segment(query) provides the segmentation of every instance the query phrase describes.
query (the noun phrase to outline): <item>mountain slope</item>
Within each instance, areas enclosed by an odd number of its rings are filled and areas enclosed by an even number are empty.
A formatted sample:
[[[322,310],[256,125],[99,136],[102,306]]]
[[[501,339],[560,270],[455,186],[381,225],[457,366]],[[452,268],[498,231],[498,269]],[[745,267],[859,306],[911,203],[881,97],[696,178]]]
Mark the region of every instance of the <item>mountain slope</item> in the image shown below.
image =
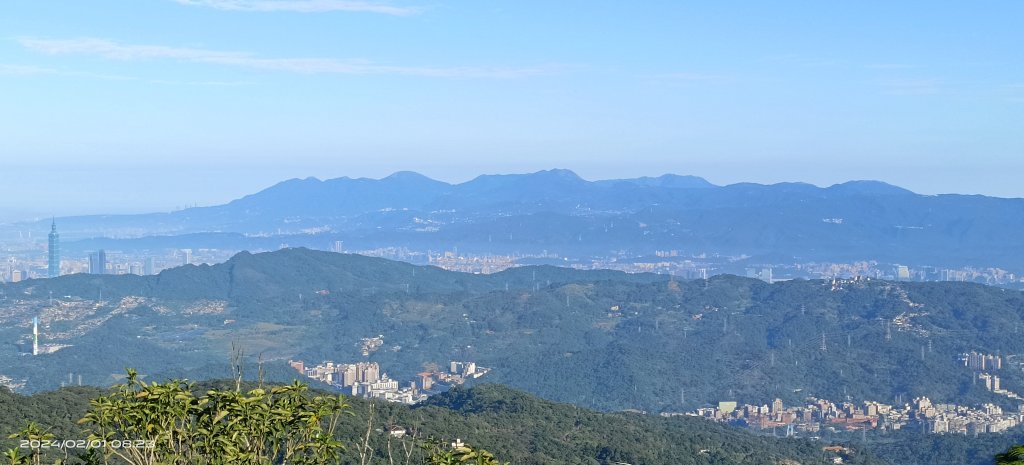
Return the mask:
[[[181,267],[152,277],[76,275],[4,285],[0,332],[0,374],[24,380],[29,391],[55,387],[70,373],[83,375],[87,383],[107,384],[127,365],[197,377],[224,376],[232,344],[241,344],[247,353],[282,366],[285,360],[377,361],[398,380],[412,379],[425,364],[467,359],[493,369],[486,378],[550,398],[608,410],[638,408],[653,411],[683,411],[728,398],[759,404],[779,396],[788,403],[801,403],[806,396],[888,401],[898,395],[975,404],[993,402],[1016,408],[978,384],[957,357],[969,351],[1004,354],[1008,368],[999,374],[1008,390],[1024,393],[1024,377],[1016,364],[1024,350],[1024,298],[1020,292],[963,283],[897,283],[869,280],[839,282],[795,281],[771,284],[730,275],[695,281],[676,281],[664,276],[526,266],[491,275],[462,274],[379,259],[290,248],[274,253],[240,254],[222,265]],[[31,318],[41,316],[41,343],[71,345],[52,354],[30,357]],[[384,335],[385,347],[367,357],[361,354],[359,340]]]
[[[458,390],[436,396],[426,404],[413,407],[391,404],[375,403],[374,422],[369,424],[369,402],[359,399],[348,399],[353,415],[342,416],[336,436],[348,446],[341,463],[360,463],[354,445],[365,437],[367,425],[371,425],[369,444],[376,463],[388,463],[388,444],[392,444],[393,454],[401,454],[401,442],[412,443],[409,439],[388,439],[382,428],[394,425],[415,433],[418,439],[435,438],[451,442],[458,438],[472,445],[492,451],[502,460],[521,465],[640,463],[649,465],[817,463],[834,455],[822,453],[822,444],[807,440],[783,439],[758,436],[740,430],[694,418],[664,418],[630,414],[603,414],[547,401],[499,386],[489,385],[470,389]],[[6,413],[0,419],[0,450],[17,446],[6,437],[22,428],[29,421],[35,421],[62,439],[85,437],[84,428],[75,421],[84,415],[89,400],[104,394],[99,389],[84,387],[42,393],[29,397],[14,395],[0,388],[0,409]],[[850,463],[871,464],[884,462],[858,452]],[[223,389],[227,383],[207,382],[196,387],[199,393],[217,384]],[[419,451],[413,449],[414,458],[419,458]],[[372,428],[381,428],[375,435]]]

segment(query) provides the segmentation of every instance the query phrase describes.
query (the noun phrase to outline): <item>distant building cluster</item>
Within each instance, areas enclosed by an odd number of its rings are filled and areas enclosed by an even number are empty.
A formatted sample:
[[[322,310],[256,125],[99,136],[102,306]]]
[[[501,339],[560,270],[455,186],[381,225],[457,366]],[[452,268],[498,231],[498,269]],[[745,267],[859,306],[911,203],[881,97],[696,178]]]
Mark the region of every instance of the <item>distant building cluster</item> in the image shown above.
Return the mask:
[[[771,405],[739,405],[734,401],[719,402],[717,407],[702,408],[686,414],[758,429],[785,428],[787,437],[802,433],[816,434],[823,429],[852,431],[881,429],[888,430],[900,430],[909,426],[918,428],[927,433],[940,434],[948,433],[967,434],[998,433],[1024,423],[1024,407],[1018,412],[1007,413],[994,404],[985,404],[978,408],[950,404],[933,404],[928,397],[914,398],[913,403],[900,406],[868,401],[858,404],[848,402],[836,403],[823,399],[810,398],[809,403],[799,406],[785,407],[781,399],[775,399]],[[664,417],[681,414],[664,413]]]
[[[377,398],[392,402],[398,402],[406,404],[412,404],[424,399],[426,395],[421,393],[414,382],[410,383],[405,387],[400,387],[399,382],[381,371],[380,366],[375,362],[363,362],[352,364],[338,364],[328,361],[313,367],[306,367],[302,361],[289,361],[291,366],[306,376],[342,389],[354,396],[360,396],[368,398]]]
[[[978,353],[973,351],[968,353],[964,353],[960,355],[960,360],[965,364],[963,365],[973,370],[981,371],[990,370],[998,370],[1002,368],[1002,357],[997,355]]]
[[[475,362],[463,362],[451,361],[448,373],[437,373],[439,380],[446,383],[456,385],[461,384],[470,378],[478,378],[488,373],[490,369],[477,366]]]
[[[199,249],[196,253],[191,249],[167,249],[158,254],[134,254],[105,249],[93,250],[82,256],[69,258],[62,255],[61,237],[55,219],[47,236],[45,257],[35,254],[25,254],[7,257],[6,266],[0,266],[0,282],[19,282],[29,279],[50,278],[79,273],[120,275],[124,274],[145,275],[154,275],[167,268],[197,263],[217,263],[228,259],[237,252],[233,250]],[[36,249],[30,231],[25,239]]]
[[[383,258],[393,260],[405,261],[415,263],[424,263],[426,253],[420,252],[416,252],[404,247],[395,247],[384,247],[375,249],[363,250],[352,252],[366,256]]]
[[[428,392],[432,391],[439,385],[451,386],[461,384],[470,378],[477,378],[489,372],[489,368],[478,367],[475,362],[467,362],[451,361],[447,372],[439,370],[431,370],[418,374],[418,379],[409,383],[404,387],[381,371],[380,366],[375,362],[363,362],[352,364],[339,364],[329,361],[308,368],[303,361],[289,361],[290,366],[305,376],[342,389],[354,396],[383,399],[387,401],[412,404],[425,399]]]
[[[795,277],[800,276],[813,279],[817,278],[848,277],[861,276],[879,279],[905,281],[953,281],[982,283],[992,285],[1019,284],[1024,283],[1024,276],[998,268],[983,268],[965,267],[957,269],[951,269],[926,266],[920,267],[898,264],[887,266],[875,261],[862,261],[850,263],[808,263],[788,265],[776,265],[784,268]]]
[[[452,251],[448,251],[441,254],[428,254],[428,264],[436,266],[451,271],[481,274],[487,274],[500,272],[512,267],[516,266],[514,257],[510,256],[496,255],[474,255],[464,256]]]
[[[1004,413],[1000,407],[992,404],[984,404],[979,410],[953,404],[937,404],[933,406],[927,397],[915,399],[914,406],[915,420],[920,423],[926,432],[936,434],[950,433],[965,434],[998,433],[1024,423],[1024,411],[1015,413]]]
[[[449,365],[449,370],[446,372],[440,370],[423,372],[418,374],[422,389],[430,391],[435,384],[442,384],[448,386],[462,385],[467,379],[474,378],[478,378],[488,373],[490,369],[477,366],[476,362],[464,362],[452,361]]]
[[[993,375],[988,373],[977,373],[975,377],[976,381],[980,381],[983,382],[986,389],[987,390],[995,392],[999,392],[1003,391],[1000,384],[1000,379],[997,375]]]
[[[770,267],[759,268],[746,268],[746,276],[752,278],[761,280],[769,283],[773,283],[773,269]]]
[[[950,404],[933,404],[928,397],[917,397],[910,403],[891,405],[868,400],[860,404],[848,402],[836,403],[823,399],[809,398],[809,403],[799,406],[785,407],[781,399],[775,399],[771,405],[739,405],[734,401],[720,401],[717,407],[702,408],[684,415],[699,416],[719,421],[760,429],[786,428],[786,435],[791,436],[798,433],[816,433],[822,429],[833,430],[898,430],[910,426],[928,433],[941,434],[947,433],[968,434],[997,433],[1024,423],[1024,405],[1019,406],[1018,412],[1005,412],[995,404],[984,404],[979,408]],[[999,376],[980,370],[999,370],[1002,366],[1002,356],[972,351],[958,355],[964,366],[974,370],[974,383],[981,383],[988,391],[1019,401],[1024,401],[1024,397],[1003,388]],[[842,280],[833,280],[833,286],[852,284]],[[906,314],[906,320],[910,319],[915,314]]]

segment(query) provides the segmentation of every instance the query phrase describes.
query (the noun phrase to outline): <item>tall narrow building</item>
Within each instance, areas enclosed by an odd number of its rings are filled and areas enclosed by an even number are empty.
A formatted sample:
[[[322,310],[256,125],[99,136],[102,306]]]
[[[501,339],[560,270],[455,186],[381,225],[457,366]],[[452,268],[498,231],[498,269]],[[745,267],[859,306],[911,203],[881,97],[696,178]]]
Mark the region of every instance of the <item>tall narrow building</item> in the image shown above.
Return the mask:
[[[48,237],[48,278],[54,278],[60,276],[61,270],[60,245],[59,234],[57,231],[54,219],[51,225],[51,231]]]
[[[94,253],[90,254],[90,274],[106,274],[106,256],[105,251],[101,249]]]

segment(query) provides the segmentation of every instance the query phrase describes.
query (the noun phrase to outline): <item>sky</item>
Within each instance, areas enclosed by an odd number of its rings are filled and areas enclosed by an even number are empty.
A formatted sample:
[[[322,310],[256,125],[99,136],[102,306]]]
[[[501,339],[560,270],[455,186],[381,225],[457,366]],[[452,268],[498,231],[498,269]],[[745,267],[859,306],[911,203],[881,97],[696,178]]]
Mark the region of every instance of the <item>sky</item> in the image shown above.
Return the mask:
[[[567,167],[588,180],[690,173],[715,183],[803,181],[823,186],[855,179],[878,179],[925,194],[958,193],[1024,198],[1024,27],[1024,2],[884,1],[845,2],[529,1],[222,0],[42,1],[0,2],[0,186],[0,217],[165,211],[186,206],[221,204],[289,178],[379,177],[407,169],[449,182],[462,182],[481,174],[528,172]]]

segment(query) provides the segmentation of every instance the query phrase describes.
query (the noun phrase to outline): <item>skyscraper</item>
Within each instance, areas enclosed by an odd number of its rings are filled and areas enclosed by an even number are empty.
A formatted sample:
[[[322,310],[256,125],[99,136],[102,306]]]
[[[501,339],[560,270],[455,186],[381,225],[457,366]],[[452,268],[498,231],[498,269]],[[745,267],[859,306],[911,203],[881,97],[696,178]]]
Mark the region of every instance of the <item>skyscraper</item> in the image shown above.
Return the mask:
[[[51,225],[51,231],[48,237],[48,278],[54,278],[60,276],[61,268],[59,234],[57,231],[54,219]]]
[[[101,249],[94,253],[90,254],[90,274],[106,274],[106,258],[105,251]]]
[[[182,259],[183,257],[182,264],[184,265],[188,265],[192,263],[192,253],[193,253],[191,249],[182,249]]]

